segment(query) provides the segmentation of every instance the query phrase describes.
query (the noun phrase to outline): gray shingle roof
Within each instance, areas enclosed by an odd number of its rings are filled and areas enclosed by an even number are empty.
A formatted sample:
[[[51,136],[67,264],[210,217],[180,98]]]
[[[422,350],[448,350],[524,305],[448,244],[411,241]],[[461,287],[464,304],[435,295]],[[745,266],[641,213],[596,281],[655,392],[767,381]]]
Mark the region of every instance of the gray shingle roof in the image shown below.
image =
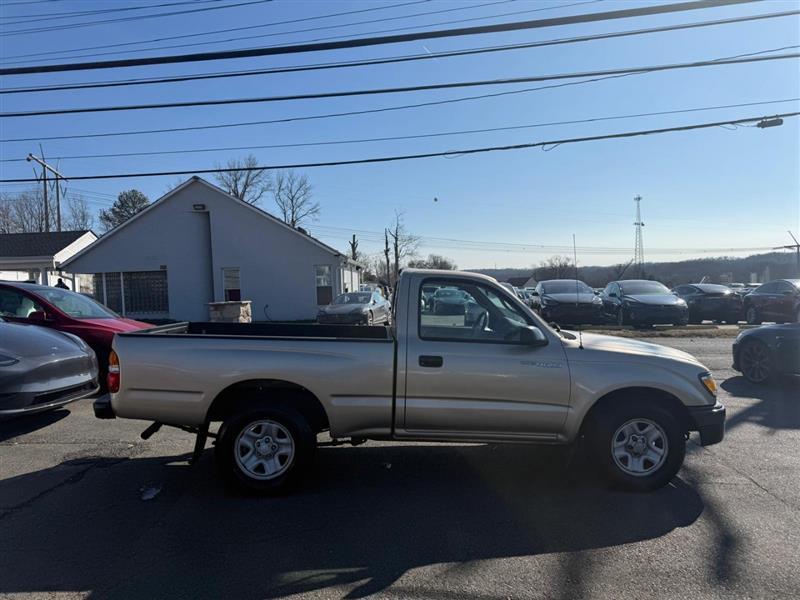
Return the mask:
[[[86,229],[79,231],[72,231],[41,233],[24,233],[0,234],[0,258],[9,257],[26,257],[53,256],[86,233]]]

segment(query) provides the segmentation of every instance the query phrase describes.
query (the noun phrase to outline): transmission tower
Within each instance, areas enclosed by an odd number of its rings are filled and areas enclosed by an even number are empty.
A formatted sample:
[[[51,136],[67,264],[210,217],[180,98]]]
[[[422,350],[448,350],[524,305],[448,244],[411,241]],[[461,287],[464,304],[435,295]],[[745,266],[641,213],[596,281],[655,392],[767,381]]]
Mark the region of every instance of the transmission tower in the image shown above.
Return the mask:
[[[640,203],[642,199],[638,194],[634,199],[636,206],[635,237],[634,262],[639,278],[644,278],[644,259],[643,236],[642,228],[644,227],[644,222],[642,221],[641,214]]]

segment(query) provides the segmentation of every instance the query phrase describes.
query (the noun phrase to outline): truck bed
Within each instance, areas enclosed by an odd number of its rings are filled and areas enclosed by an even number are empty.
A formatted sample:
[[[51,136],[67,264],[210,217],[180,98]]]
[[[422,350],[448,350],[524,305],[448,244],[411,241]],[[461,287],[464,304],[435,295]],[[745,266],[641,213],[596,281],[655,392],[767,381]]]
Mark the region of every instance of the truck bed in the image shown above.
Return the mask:
[[[278,323],[266,322],[244,323],[194,322],[179,322],[119,335],[178,336],[204,336],[287,339],[299,338],[333,340],[337,339],[358,340],[391,340],[392,336],[390,328],[384,326],[328,325],[312,323]]]

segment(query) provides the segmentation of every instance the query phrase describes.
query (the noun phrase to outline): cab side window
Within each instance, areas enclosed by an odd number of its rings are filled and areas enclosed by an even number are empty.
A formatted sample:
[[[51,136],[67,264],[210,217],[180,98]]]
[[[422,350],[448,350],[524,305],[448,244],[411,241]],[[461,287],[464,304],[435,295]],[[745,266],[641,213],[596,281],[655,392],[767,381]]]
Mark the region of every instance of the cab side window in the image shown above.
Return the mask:
[[[39,311],[43,311],[42,307],[31,299],[16,290],[0,289],[0,316],[27,319],[32,312]]]
[[[417,302],[419,313],[419,337],[426,340],[503,343],[518,343],[520,339],[520,329],[530,324],[529,318],[517,307],[489,286],[467,282],[437,281],[426,281],[424,287],[420,286],[420,295]]]

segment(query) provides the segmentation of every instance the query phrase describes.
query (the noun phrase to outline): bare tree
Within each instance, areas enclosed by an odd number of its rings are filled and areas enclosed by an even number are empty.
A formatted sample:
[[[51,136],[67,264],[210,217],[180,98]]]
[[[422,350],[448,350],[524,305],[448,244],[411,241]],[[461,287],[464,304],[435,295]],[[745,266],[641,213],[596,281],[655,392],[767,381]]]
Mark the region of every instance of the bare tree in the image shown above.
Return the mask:
[[[403,219],[403,213],[396,211],[394,222],[388,232],[388,234],[392,241],[394,261],[392,275],[395,286],[399,276],[401,262],[406,258],[415,256],[419,245],[419,238],[410,234],[406,229]]]
[[[251,154],[243,159],[232,159],[223,167],[218,164],[215,168],[228,170],[215,172],[215,178],[221,187],[230,194],[249,204],[257,205],[265,194],[273,189],[269,170],[262,168],[257,168],[258,162],[255,156]]]
[[[575,278],[576,274],[575,264],[571,258],[564,256],[555,255],[541,262],[540,268],[536,270],[536,279],[541,280],[571,278]]]
[[[3,223],[0,227],[8,233],[19,233],[42,232],[46,231],[45,222],[45,215],[42,189],[37,188],[3,196],[2,203],[4,208],[0,210]],[[52,210],[49,214],[50,229],[55,231],[55,215]]]
[[[5,194],[0,195],[0,234],[14,233],[14,228],[13,224],[11,199]]]
[[[86,230],[91,230],[94,226],[95,221],[94,216],[85,198],[80,195],[74,195],[67,198],[67,215],[64,221],[64,229],[73,231]]]
[[[355,261],[358,261],[359,256],[358,245],[358,240],[355,234],[353,234],[352,239],[348,242],[350,249],[350,258]]]
[[[313,188],[306,174],[299,174],[292,170],[287,171],[280,171],[276,174],[273,189],[274,199],[284,221],[292,227],[297,227],[309,220],[316,221],[320,212],[320,203],[313,201]]]
[[[454,261],[444,256],[433,254],[429,254],[427,259],[410,260],[407,265],[413,268],[428,269],[455,270],[458,268]]]

